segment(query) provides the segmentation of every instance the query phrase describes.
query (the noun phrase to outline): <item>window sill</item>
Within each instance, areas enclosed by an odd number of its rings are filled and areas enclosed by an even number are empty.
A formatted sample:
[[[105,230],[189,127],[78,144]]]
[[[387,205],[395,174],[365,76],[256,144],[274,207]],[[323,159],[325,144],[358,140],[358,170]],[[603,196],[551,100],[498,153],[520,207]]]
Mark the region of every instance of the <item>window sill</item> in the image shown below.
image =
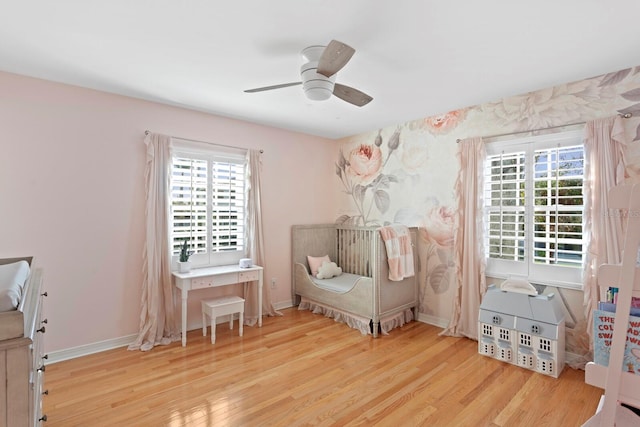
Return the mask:
[[[529,279],[531,284],[536,285],[541,285],[552,286],[560,288],[575,290],[579,291],[583,291],[583,283],[566,282],[543,279],[530,279],[526,277],[522,277],[528,281]],[[513,275],[488,271],[485,271],[485,276],[487,280],[487,284],[491,284],[489,279],[495,279],[504,280]]]

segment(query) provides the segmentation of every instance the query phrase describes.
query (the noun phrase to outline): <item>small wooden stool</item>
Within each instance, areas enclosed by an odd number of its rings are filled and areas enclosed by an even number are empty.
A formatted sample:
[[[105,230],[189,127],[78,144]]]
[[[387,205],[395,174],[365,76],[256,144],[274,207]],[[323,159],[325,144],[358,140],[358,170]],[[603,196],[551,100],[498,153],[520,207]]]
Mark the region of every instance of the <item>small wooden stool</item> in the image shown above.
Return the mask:
[[[211,320],[211,343],[215,344],[216,317],[227,315],[229,315],[230,319],[229,324],[231,329],[233,329],[234,314],[239,312],[239,336],[243,336],[244,299],[237,296],[227,296],[223,297],[202,301],[202,314],[203,336],[206,336],[207,328],[206,316],[208,315]]]

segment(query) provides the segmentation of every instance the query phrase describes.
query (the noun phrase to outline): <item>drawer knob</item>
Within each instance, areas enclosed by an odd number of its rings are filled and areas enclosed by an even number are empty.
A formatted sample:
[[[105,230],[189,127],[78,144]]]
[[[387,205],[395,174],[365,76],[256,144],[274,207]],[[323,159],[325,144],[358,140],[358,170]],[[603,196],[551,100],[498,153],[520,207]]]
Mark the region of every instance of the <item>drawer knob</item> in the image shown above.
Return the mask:
[[[46,366],[44,365],[37,369],[40,372],[45,372],[46,368]]]
[[[46,297],[49,295],[47,294],[49,293],[45,292],[41,294],[42,296]]]
[[[41,421],[46,422],[47,420],[47,416],[46,414],[44,415],[40,418],[39,417],[39,421]]]
[[[46,330],[45,326],[40,327],[42,328],[37,329],[37,332],[45,333],[46,331]]]
[[[48,360],[49,357],[48,354],[46,354],[42,356],[42,359],[44,359]]]
[[[43,391],[42,394],[45,395],[49,395],[49,390],[47,389]]]
[[[41,323],[44,324],[48,324],[48,319],[46,318],[42,320]]]

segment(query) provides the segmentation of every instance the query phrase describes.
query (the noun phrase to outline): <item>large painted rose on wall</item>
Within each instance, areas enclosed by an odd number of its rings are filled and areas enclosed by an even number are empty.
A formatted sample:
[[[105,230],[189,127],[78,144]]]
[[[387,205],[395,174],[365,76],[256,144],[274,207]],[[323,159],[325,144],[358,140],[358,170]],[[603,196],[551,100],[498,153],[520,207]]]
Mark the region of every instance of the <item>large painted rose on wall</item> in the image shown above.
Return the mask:
[[[382,168],[382,152],[378,146],[372,145],[362,144],[349,152],[346,173],[352,178],[353,182],[363,185],[371,184]]]
[[[424,121],[425,126],[432,134],[443,134],[448,132],[457,126],[465,117],[466,113],[466,109],[460,109],[436,116],[427,117]]]
[[[424,266],[425,278],[420,290],[421,300],[425,301],[425,295],[429,292],[426,287],[428,285],[431,292],[436,295],[443,294],[449,291],[454,279],[453,245],[456,222],[455,210],[451,207],[440,204],[439,200],[434,198],[428,201],[425,212],[421,217],[419,231],[421,239],[419,244],[421,260]]]
[[[424,140],[416,137],[405,137],[402,141],[402,147],[400,157],[404,171],[409,174],[417,174],[421,172],[428,158],[428,152],[426,148]]]
[[[383,156],[382,148],[384,141],[382,131],[379,131],[372,144],[360,144],[348,152],[347,156],[341,151],[336,166],[336,174],[342,182],[346,194],[350,195],[358,211],[357,215],[338,218],[337,222],[358,225],[381,225],[379,218],[372,219],[374,206],[379,213],[384,215],[390,208],[391,201],[389,190],[392,184],[400,182],[395,174],[384,172],[385,166],[400,145],[400,128],[398,128],[387,138],[386,149],[386,155]]]
[[[444,206],[432,206],[423,217],[423,223],[420,229],[423,234],[423,238],[442,247],[449,247],[453,245],[454,239],[455,215],[454,211],[452,208]]]

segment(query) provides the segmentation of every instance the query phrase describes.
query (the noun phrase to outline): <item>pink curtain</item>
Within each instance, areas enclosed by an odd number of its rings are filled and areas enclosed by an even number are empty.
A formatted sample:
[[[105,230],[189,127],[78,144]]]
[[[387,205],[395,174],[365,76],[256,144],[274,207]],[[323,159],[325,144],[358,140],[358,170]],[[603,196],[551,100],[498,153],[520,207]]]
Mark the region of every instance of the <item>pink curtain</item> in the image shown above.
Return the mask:
[[[459,144],[458,156],[460,171],[455,186],[458,214],[454,245],[456,261],[456,280],[457,286],[453,304],[453,313],[448,326],[440,335],[463,336],[478,340],[477,326],[479,307],[486,290],[484,245],[483,238],[483,207],[482,203],[483,183],[483,164],[486,156],[482,139],[478,137],[463,140]]]
[[[585,183],[584,187],[585,213],[585,221],[588,245],[586,254],[584,276],[584,306],[587,332],[589,336],[589,351],[593,350],[593,311],[601,298],[596,281],[598,266],[604,263],[620,263],[622,246],[624,242],[621,217],[609,214],[608,205],[608,193],[610,188],[623,182],[625,178],[625,162],[624,155],[625,133],[621,117],[616,116],[587,122],[585,132]]]
[[[171,276],[171,257],[169,247],[168,227],[169,215],[169,185],[171,160],[169,136],[150,133],[146,136],[147,156],[145,175],[146,205],[145,211],[146,221],[146,238],[143,253],[143,276],[140,323],[138,337],[128,348],[134,350],[148,351],[157,345],[164,345],[180,340],[180,333],[174,312],[173,290]]]
[[[247,218],[247,256],[252,259],[254,264],[265,267],[264,244],[261,210],[261,170],[262,162],[260,150],[250,149],[247,154],[248,162],[247,175],[249,186],[248,195]],[[249,282],[245,288],[245,324],[252,326],[256,324],[258,319],[258,295],[257,282]],[[271,302],[270,288],[265,277],[263,285],[263,315],[274,316],[283,314],[275,310]]]

